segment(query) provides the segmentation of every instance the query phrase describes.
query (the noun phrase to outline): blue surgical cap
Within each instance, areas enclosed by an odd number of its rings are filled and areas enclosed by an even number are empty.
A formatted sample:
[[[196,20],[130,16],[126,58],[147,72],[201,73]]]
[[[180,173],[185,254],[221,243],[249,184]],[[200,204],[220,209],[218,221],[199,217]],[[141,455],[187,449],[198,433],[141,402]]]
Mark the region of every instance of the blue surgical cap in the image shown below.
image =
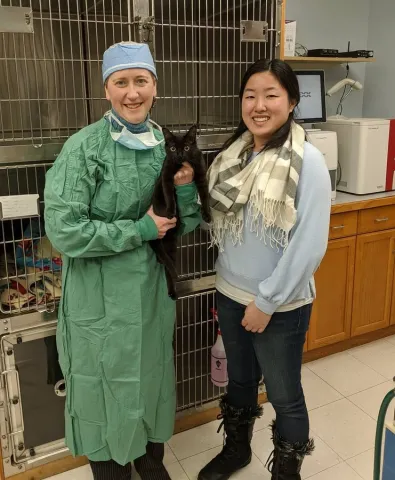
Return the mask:
[[[128,42],[122,42],[113,45],[104,52],[103,59],[103,65],[102,69],[103,75],[103,83],[105,83],[108,77],[113,73],[117,71],[133,68],[141,68],[150,71],[157,79],[157,74],[153,58],[148,45],[144,43]]]

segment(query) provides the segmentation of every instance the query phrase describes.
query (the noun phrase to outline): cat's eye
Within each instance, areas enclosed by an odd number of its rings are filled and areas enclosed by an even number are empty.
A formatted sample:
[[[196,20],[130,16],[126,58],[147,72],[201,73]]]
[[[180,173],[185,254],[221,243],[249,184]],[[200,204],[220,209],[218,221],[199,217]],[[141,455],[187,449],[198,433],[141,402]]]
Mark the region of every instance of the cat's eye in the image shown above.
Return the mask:
[[[184,151],[189,151],[190,147],[189,146],[185,146],[184,149]]]
[[[170,151],[175,152],[176,151],[176,147],[172,146],[171,148],[170,146]]]

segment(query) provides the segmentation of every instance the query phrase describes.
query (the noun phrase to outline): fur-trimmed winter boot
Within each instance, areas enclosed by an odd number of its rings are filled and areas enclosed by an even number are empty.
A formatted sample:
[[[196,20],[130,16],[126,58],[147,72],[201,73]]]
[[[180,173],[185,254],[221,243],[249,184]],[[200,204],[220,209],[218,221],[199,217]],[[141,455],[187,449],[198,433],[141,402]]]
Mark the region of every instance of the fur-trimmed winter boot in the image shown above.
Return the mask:
[[[252,453],[250,444],[251,442],[255,420],[262,415],[263,411],[262,407],[258,405],[251,407],[238,408],[234,407],[228,403],[227,395],[224,395],[220,402],[221,413],[217,418],[223,420],[218,430],[218,433],[223,425],[226,437],[222,451],[201,470],[197,480],[226,480],[234,473],[238,470],[248,465],[251,461]]]
[[[314,449],[314,441],[311,439],[304,443],[290,443],[288,442],[280,436],[276,428],[276,422],[274,421],[271,426],[272,430],[272,438],[274,446],[274,449],[268,460],[266,465],[272,476],[272,480],[301,480],[300,473],[303,461],[306,455],[311,455]]]

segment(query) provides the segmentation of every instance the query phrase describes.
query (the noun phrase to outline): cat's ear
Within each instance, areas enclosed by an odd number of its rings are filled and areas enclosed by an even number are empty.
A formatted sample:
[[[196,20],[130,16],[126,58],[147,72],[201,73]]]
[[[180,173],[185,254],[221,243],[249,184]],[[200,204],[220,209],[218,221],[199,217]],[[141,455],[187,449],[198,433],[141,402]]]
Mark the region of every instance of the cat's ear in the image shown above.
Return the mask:
[[[185,136],[184,139],[190,143],[194,143],[196,142],[197,130],[197,125],[193,125],[189,130]]]
[[[174,137],[172,133],[166,127],[162,127],[162,132],[164,136],[166,142],[167,142],[171,141]]]

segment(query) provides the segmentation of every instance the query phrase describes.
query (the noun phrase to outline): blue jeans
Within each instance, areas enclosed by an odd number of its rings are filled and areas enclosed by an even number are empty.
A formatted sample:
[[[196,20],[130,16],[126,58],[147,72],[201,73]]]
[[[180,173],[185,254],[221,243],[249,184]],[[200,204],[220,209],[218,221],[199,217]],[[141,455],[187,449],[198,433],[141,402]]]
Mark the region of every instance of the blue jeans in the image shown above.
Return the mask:
[[[229,381],[227,390],[229,403],[235,407],[256,406],[258,393],[258,384],[263,374],[269,402],[273,405],[276,413],[276,422],[278,433],[289,442],[307,442],[309,435],[309,423],[308,414],[301,382],[301,372],[303,349],[310,318],[312,305],[307,305],[289,312],[274,313],[266,329],[262,334],[247,332],[241,324],[246,307],[217,292],[217,304],[219,321],[227,357]]]

